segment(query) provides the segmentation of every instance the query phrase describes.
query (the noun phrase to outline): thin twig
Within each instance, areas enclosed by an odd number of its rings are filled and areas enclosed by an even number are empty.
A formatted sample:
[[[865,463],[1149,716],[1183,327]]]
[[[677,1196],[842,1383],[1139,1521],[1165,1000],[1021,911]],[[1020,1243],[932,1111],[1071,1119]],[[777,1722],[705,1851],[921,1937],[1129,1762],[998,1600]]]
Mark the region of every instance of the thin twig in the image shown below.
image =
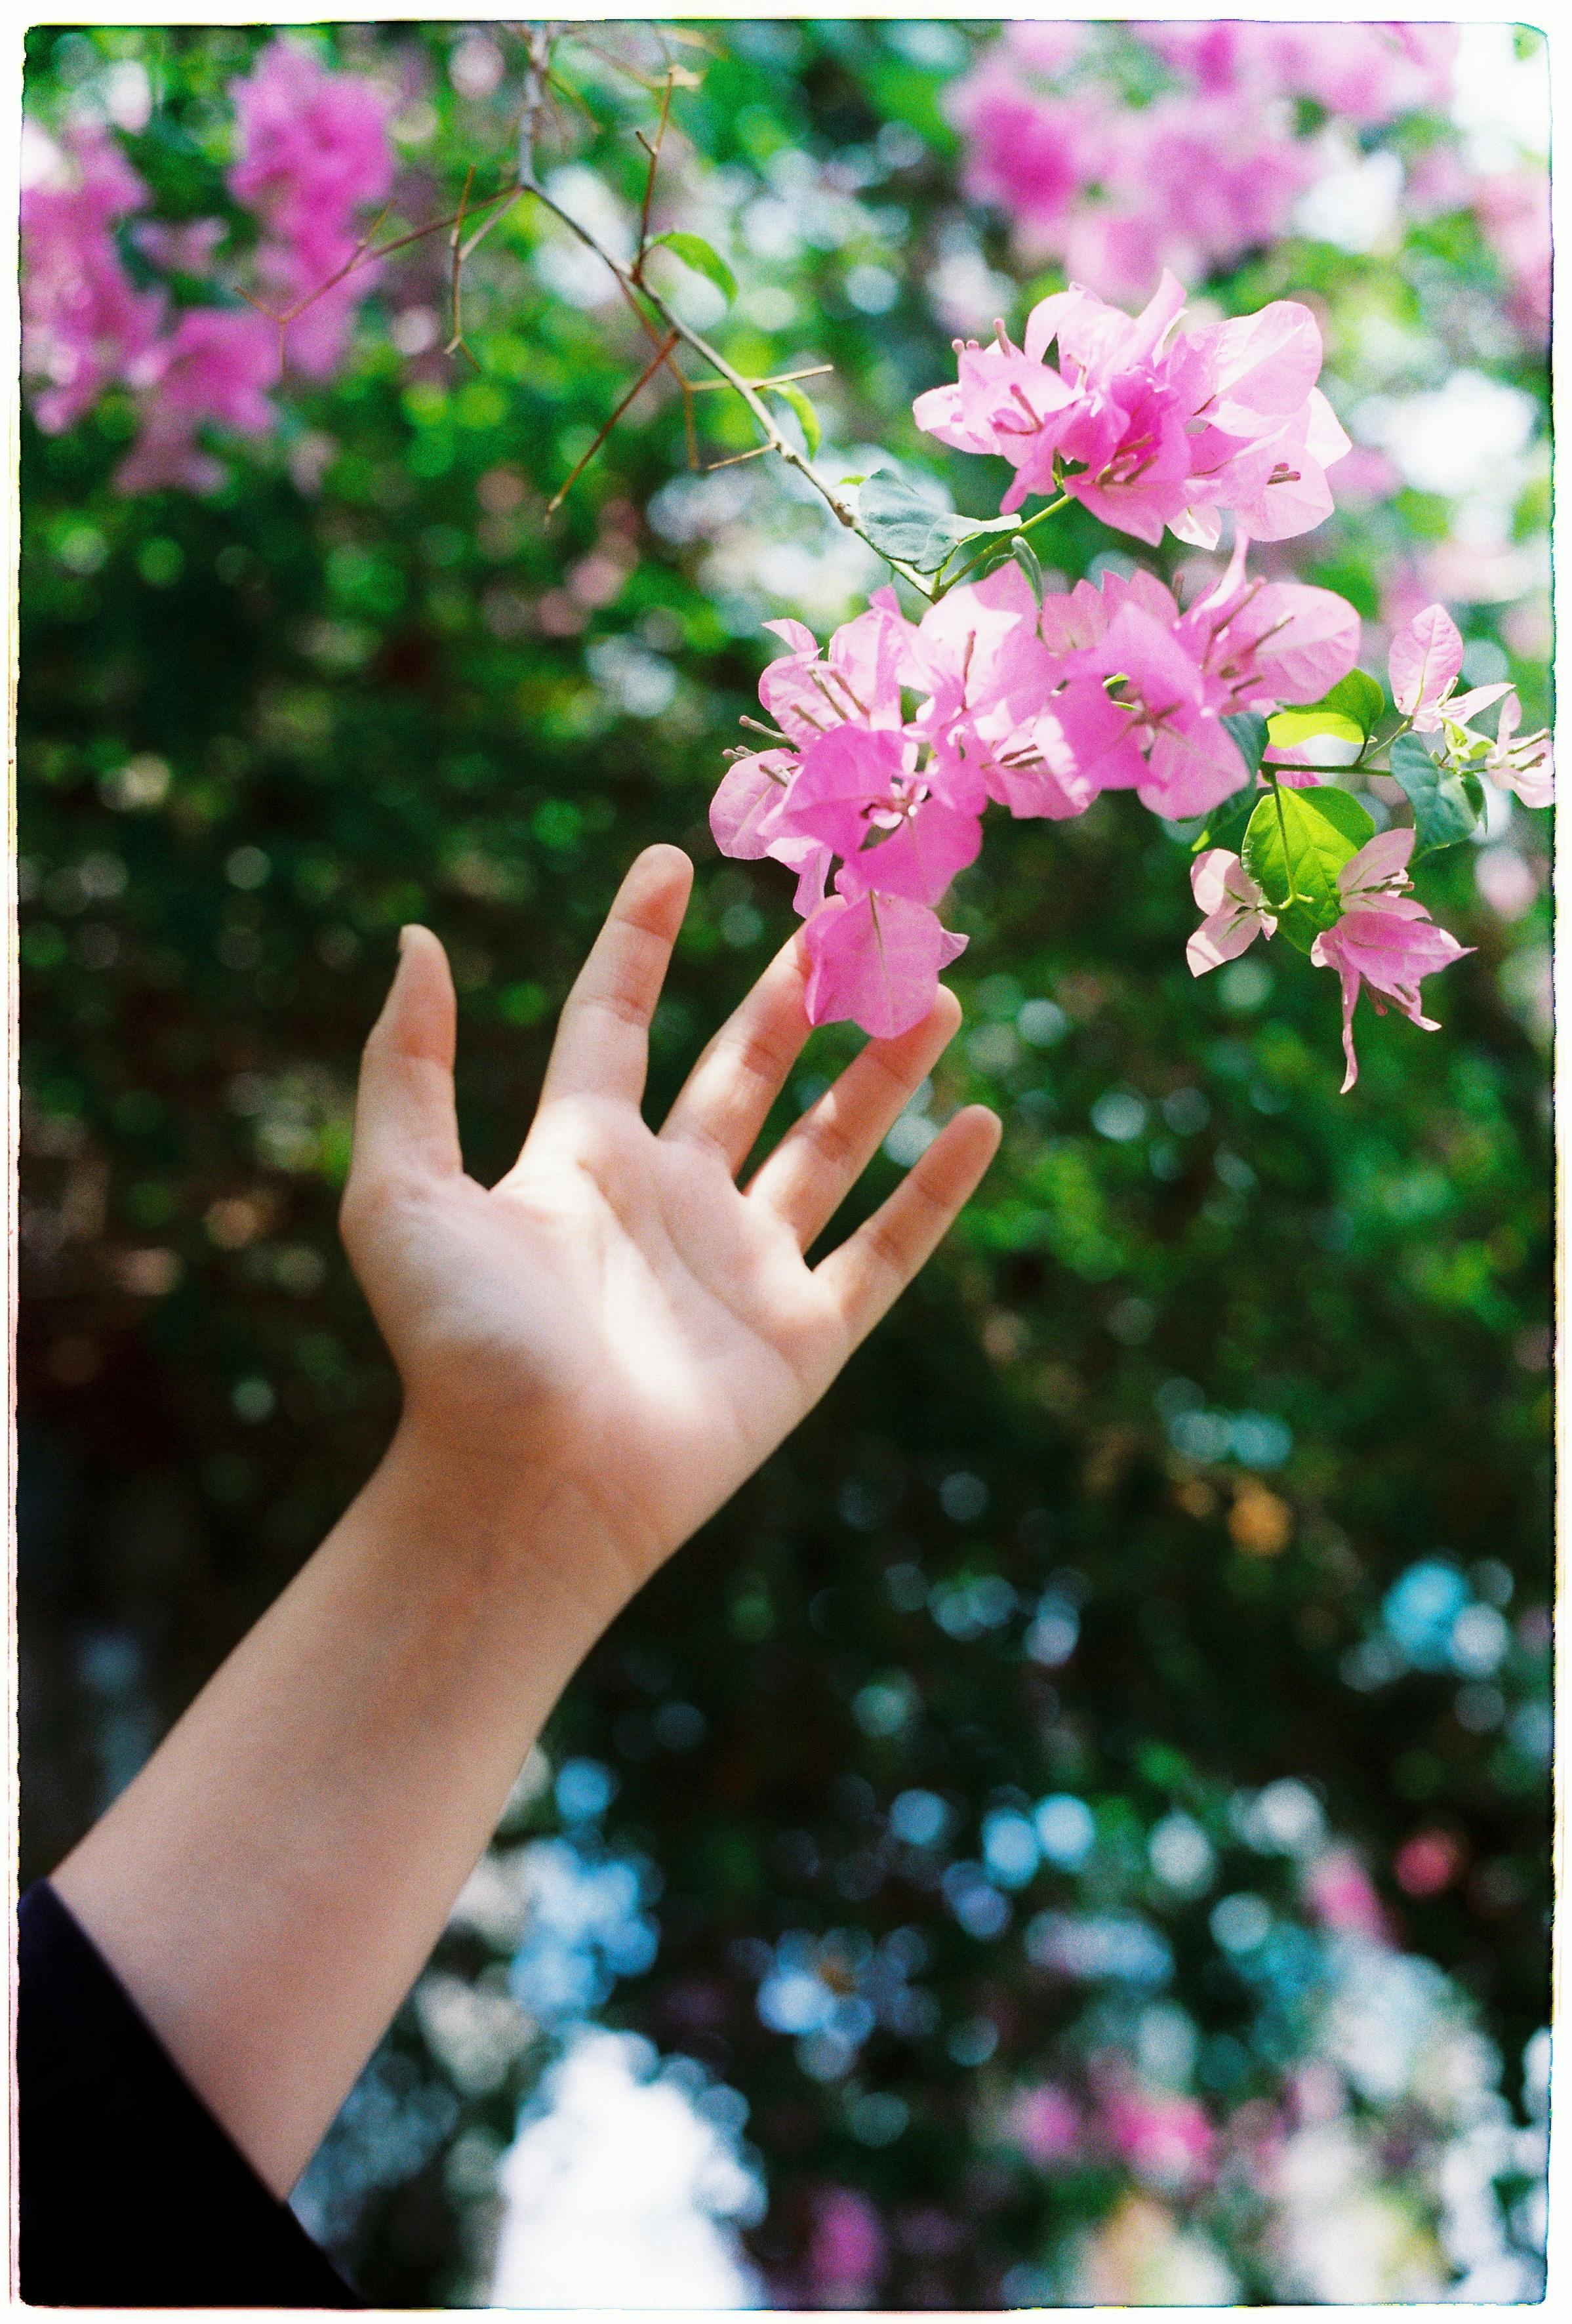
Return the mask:
[[[672,333],[740,394],[766,440],[759,448],[771,450],[805,479],[843,526],[861,538],[923,596],[932,601],[936,594],[921,576],[902,560],[892,558],[865,533],[853,511],[815,472],[810,461],[781,433],[758,392],[712,346],[682,319],[647,281],[635,281],[629,270],[532,177],[527,189],[583,243],[599,255],[623,286],[645,299]]]
[[[463,230],[474,175],[474,165],[472,161],[467,172],[460,202],[459,211],[450,233],[451,264],[451,314],[452,336],[444,352],[451,356],[464,344],[462,319],[462,292],[461,289]]]
[[[663,90],[660,115],[652,146],[640,134],[639,143],[646,144],[649,158],[641,208],[638,252],[633,271],[636,280],[640,273],[648,246],[653,199],[661,151],[669,115],[674,84],[669,70]]]
[[[769,454],[775,447],[767,442],[753,447],[736,455],[728,456],[720,460],[705,464],[702,473],[708,474]]]
[[[780,374],[774,374],[754,381],[750,383],[761,392],[832,373],[835,366],[827,363]],[[690,383],[694,392],[714,392],[730,386],[731,382],[718,379]]]
[[[624,396],[557,492],[547,503],[546,512],[548,516],[556,512],[570,490],[643,387],[665,362],[676,342],[675,336],[662,346]]]

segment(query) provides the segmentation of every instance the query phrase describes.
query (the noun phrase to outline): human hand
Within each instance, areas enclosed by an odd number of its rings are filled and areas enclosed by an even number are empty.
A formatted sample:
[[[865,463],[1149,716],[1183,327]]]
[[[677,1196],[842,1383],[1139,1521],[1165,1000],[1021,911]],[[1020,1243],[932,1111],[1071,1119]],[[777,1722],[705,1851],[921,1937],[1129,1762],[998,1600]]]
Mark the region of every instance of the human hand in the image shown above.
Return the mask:
[[[441,943],[424,927],[406,930],[394,985],[364,1052],[342,1225],[348,1252],[400,1372],[406,1404],[400,1434],[452,1476],[529,1509],[586,1509],[624,1595],[721,1506],[802,1418],[931,1253],[988,1167],[1001,1132],[997,1117],[979,1105],[956,1115],[874,1216],[814,1268],[804,1258],[960,1023],[960,1005],[943,990],[924,1023],[895,1041],[872,1041],[740,1188],[736,1179],[808,1034],[799,943],[781,952],[699,1058],[658,1134],[641,1119],[649,1024],[687,901],[693,867],[680,851],[660,845],[636,860],[563,1010],[537,1113],[515,1166],[490,1190],[464,1173],[453,1099],[455,998]]]

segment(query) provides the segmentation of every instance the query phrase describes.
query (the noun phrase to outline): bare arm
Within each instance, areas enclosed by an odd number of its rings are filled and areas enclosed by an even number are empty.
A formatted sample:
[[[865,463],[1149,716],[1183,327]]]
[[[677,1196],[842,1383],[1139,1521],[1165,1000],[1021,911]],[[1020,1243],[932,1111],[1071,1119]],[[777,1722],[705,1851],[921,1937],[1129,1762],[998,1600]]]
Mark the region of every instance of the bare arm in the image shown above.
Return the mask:
[[[427,930],[408,930],[393,988],[364,1053],[344,1222],[346,1246],[402,1377],[403,1416],[387,1455],[336,1528],[207,1685],[146,1766],[53,1876],[57,1886],[202,2097],[275,2191],[291,2187],[429,1952],[531,1743],[586,1650],[645,1579],[726,1499],[810,1408],[942,1236],[993,1156],[999,1125],[982,1107],[958,1115],[876,1215],[812,1270],[804,1257],[960,1022],[948,992],[915,1032],[867,1048],[740,1189],[736,1178],[807,1034],[797,945],[787,946],[702,1056],[658,1135],[641,1118],[648,1025],[687,899],[692,867],[675,848],[651,848],[634,864],[564,1010],[537,1115],[514,1168],[489,1191],[464,1175],[452,1101],[456,1008],[444,953]]]

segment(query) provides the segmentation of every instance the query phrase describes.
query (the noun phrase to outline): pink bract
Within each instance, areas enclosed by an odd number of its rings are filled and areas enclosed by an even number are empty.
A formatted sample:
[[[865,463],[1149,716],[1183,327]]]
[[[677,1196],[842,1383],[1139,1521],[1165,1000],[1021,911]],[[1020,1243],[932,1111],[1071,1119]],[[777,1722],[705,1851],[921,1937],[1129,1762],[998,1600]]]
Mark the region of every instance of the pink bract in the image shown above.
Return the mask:
[[[837,2187],[827,2190],[820,2199],[808,2254],[809,2273],[819,2304],[831,2307],[865,2306],[884,2264],[887,2241],[878,2212],[866,2197],[851,2189]]]
[[[1452,690],[1461,669],[1463,648],[1460,633],[1443,606],[1434,603],[1422,609],[1394,636],[1390,649],[1388,667],[1394,704],[1421,732],[1433,731],[1439,725],[1439,705]]]
[[[1420,1029],[1439,1029],[1439,1023],[1422,1014],[1420,981],[1473,950],[1434,925],[1424,907],[1404,891],[1409,884],[1405,870],[1416,836],[1411,827],[1379,833],[1341,867],[1338,875],[1344,916],[1316,937],[1310,954],[1312,964],[1334,968],[1341,982],[1346,1073],[1344,1094],[1356,1084],[1358,1070],[1353,1038],[1354,1010],[1362,984],[1391,1001]],[[1384,1013],[1382,999],[1374,999],[1378,1013]]]
[[[814,1025],[850,1019],[876,1038],[893,1038],[920,1023],[933,1005],[940,971],[964,950],[968,938],[946,930],[929,907],[897,895],[862,894],[850,901],[844,893],[831,897],[807,922],[802,934],[811,967],[804,997],[808,1020]]]
[[[310,300],[289,327],[289,354],[293,367],[311,377],[326,377],[342,358],[354,315],[375,281],[375,266],[363,262],[337,281],[357,251],[356,212],[385,197],[392,183],[394,162],[387,131],[388,100],[363,76],[331,71],[301,42],[280,37],[264,50],[251,75],[232,84],[239,150],[228,180],[235,197],[259,211],[268,229],[257,253],[257,271],[278,313]]]
[[[164,318],[166,300],[161,290],[137,290],[124,270],[114,237],[115,226],[146,202],[146,188],[104,130],[85,124],[68,131],[49,179],[23,189],[21,201],[23,355],[23,373],[39,383],[32,405],[39,426],[48,433],[59,433],[75,423],[113,383],[132,382],[157,347]]]
[[[1192,974],[1199,976],[1243,953],[1259,934],[1269,938],[1275,931],[1276,920],[1267,908],[1265,896],[1236,853],[1220,848],[1205,850],[1191,865],[1191,886],[1196,904],[1206,917],[1189,939],[1185,955]]]

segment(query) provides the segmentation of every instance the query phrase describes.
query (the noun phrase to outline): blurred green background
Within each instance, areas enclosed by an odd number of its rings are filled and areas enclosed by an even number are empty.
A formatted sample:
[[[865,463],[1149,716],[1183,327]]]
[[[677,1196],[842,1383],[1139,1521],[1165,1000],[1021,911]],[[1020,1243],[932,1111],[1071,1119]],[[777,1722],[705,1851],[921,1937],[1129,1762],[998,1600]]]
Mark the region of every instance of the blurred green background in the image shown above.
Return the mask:
[[[1474,953],[1428,995],[1443,1031],[1363,1018],[1360,1085],[1343,1099],[1333,980],[1274,953],[1191,982],[1187,842],[1118,796],[1071,824],[1004,825],[955,892],[966,1028],[857,1198],[871,1206],[955,1105],[980,1096],[1005,1115],[1003,1155],[948,1247],[801,1432],[617,1624],[575,1681],[436,1961],[307,2180],[302,2212],[377,2301],[483,2301],[520,2208],[501,2160],[543,2073],[611,2027],[629,2086],[676,2092],[753,2190],[698,2202],[745,2295],[809,2306],[1419,2297],[1471,2280],[1534,2297],[1549,1906],[1550,1277],[1547,833],[1521,810],[1435,862],[1425,892]],[[19,825],[23,1058],[21,1589],[23,1881],[49,1871],[334,1520],[387,1441],[395,1382],[335,1238],[357,1053],[410,917],[442,934],[460,986],[459,1103],[470,1169],[499,1175],[529,1122],[557,1004],[629,858],[655,838],[689,848],[698,884],[654,1037],[655,1108],[791,926],[786,875],[717,857],[705,809],[782,613],[827,632],[882,576],[773,463],[690,476],[676,400],[647,392],[553,520],[543,508],[643,360],[632,319],[556,226],[524,207],[490,238],[465,279],[470,362],[447,356],[443,238],[388,263],[337,377],[287,392],[274,438],[230,447],[220,490],[123,498],[109,482],[133,424],[124,393],[52,438],[25,423]],[[742,285],[734,308],[691,284],[692,311],[740,366],[834,365],[815,388],[831,478],[892,455],[984,514],[997,479],[914,431],[911,397],[950,374],[949,343],[1063,279],[1019,262],[1002,218],[965,201],[945,93],[996,37],[986,24],[765,22],[707,25],[676,105],[664,216],[726,248]],[[1469,640],[1468,676],[1515,678],[1531,726],[1548,715],[1546,364],[1475,208],[1399,208],[1372,247],[1289,233],[1207,286],[1219,312],[1306,295],[1324,318],[1333,402],[1397,466],[1286,552],[1368,617],[1374,670],[1393,611],[1445,596]],[[228,148],[225,91],[267,28],[35,31],[26,99],[39,124],[149,87],[154,110],[124,144],[170,218],[210,208]],[[505,172],[520,52],[503,27],[318,28],[321,53],[396,90],[397,218],[440,215],[473,161]],[[626,217],[640,192],[650,36],[606,25],[565,47],[552,165],[571,198]],[[1469,512],[1485,489],[1510,500],[1511,578],[1469,594]],[[1403,475],[1403,444],[1452,412],[1480,470]],[[1436,111],[1358,135],[1405,166],[1467,133]],[[1122,543],[1072,510],[1043,554],[1069,578]],[[814,1036],[790,1097],[803,1102],[856,1045],[845,1027]],[[708,395],[709,458],[752,437]],[[1117,2125],[1120,2091],[1183,2149]],[[1339,2279],[1335,2245],[1376,2255]]]

